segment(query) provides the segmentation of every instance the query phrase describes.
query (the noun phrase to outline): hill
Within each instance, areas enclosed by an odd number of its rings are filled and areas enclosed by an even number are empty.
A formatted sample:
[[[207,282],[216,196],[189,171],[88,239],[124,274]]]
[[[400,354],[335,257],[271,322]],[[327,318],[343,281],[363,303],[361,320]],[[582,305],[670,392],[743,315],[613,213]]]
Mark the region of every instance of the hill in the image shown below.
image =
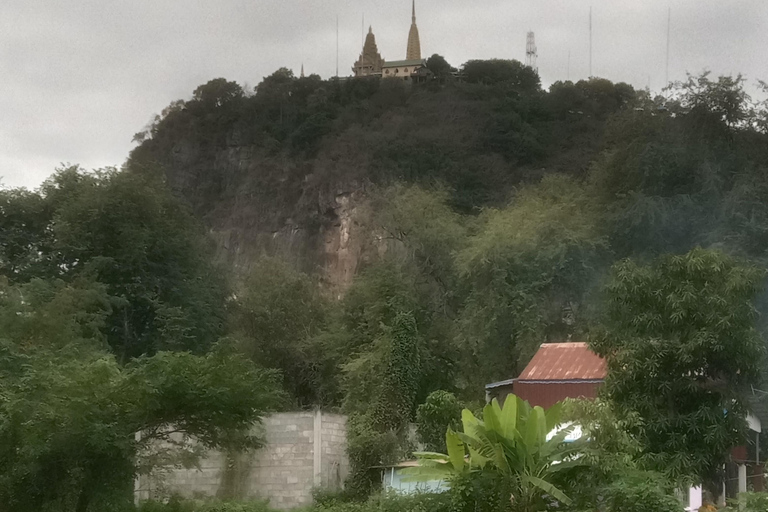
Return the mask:
[[[557,84],[549,94],[540,89],[537,76],[516,62],[491,61],[469,65],[466,83],[440,82],[412,87],[394,80],[323,81],[319,77],[295,78],[289,70],[279,69],[252,92],[219,78],[197,88],[191,100],[173,103],[136,139],[141,142],[131,155],[131,165],[160,164],[172,188],[188,201],[218,239],[221,259],[237,269],[246,269],[262,252],[292,260],[304,271],[321,272],[331,287],[345,289],[367,255],[376,252],[366,218],[369,190],[397,182],[444,186],[450,193],[450,206],[459,213],[475,213],[484,207],[505,205],[515,187],[555,172],[584,177],[592,159],[603,149],[606,124],[610,114],[631,108],[638,100],[632,87],[597,79],[587,82]]]

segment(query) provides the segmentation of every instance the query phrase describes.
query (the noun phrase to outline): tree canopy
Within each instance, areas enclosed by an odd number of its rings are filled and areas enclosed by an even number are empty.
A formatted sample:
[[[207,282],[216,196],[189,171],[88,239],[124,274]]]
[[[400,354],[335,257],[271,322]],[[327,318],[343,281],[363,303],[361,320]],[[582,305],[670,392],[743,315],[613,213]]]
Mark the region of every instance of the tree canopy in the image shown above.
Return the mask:
[[[72,282],[35,280],[15,286],[0,281],[0,458],[0,511],[72,510],[78,512],[125,509],[133,502],[133,478],[148,461],[142,457],[154,448],[153,441],[170,440],[172,432],[192,437],[205,446],[241,448],[258,445],[260,439],[249,434],[252,425],[266,412],[279,406],[281,396],[274,372],[257,368],[222,344],[205,356],[165,352],[139,358],[122,367],[110,352],[102,328],[108,324],[111,302],[106,286],[80,278]]]
[[[753,266],[741,264],[720,252],[697,249],[684,255],[664,256],[646,267],[626,260],[613,268],[607,296],[605,327],[594,332],[589,339],[592,349],[606,359],[609,371],[604,391],[622,414],[636,414],[641,420],[631,429],[643,445],[642,457],[650,467],[664,471],[682,480],[713,482],[717,480],[731,448],[739,444],[745,431],[746,393],[758,380],[764,355],[764,346],[755,326],[756,311],[754,301],[765,273]]]

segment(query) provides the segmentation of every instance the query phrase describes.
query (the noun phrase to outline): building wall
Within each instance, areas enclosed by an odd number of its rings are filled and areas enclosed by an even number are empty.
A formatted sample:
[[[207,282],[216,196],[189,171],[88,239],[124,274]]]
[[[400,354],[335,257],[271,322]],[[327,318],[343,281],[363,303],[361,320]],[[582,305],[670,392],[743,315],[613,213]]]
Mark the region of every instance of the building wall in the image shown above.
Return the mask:
[[[554,382],[548,383],[538,382],[532,383],[521,381],[515,381],[513,388],[513,392],[522,399],[526,400],[533,406],[541,406],[545,409],[566,398],[597,398],[601,382]]]
[[[266,443],[263,448],[249,453],[227,454],[211,450],[200,462],[199,468],[175,469],[165,473],[143,476],[136,480],[136,500],[160,499],[175,493],[190,498],[212,497],[269,500],[271,506],[280,509],[288,509],[310,504],[312,500],[311,492],[314,487],[340,487],[350,469],[346,451],[346,416],[319,412],[277,413],[264,419],[263,427]]]

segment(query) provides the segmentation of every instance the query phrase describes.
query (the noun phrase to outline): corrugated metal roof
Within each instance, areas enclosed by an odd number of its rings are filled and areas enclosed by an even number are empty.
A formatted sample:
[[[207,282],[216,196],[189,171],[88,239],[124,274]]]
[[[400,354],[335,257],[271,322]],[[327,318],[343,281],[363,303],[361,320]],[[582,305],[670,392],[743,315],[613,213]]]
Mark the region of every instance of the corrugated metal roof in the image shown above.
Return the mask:
[[[523,381],[562,381],[603,380],[606,376],[606,365],[604,360],[589,349],[586,343],[580,342],[572,342],[568,343],[552,343],[542,344],[533,358],[518,378]]]

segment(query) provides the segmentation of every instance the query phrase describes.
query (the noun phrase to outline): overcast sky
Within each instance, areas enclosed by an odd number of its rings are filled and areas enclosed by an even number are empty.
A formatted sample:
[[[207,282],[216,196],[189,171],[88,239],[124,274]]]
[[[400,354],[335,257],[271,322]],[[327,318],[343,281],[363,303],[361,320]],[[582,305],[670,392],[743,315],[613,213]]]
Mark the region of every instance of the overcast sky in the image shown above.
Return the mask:
[[[361,49],[362,16],[373,27],[381,54],[387,61],[405,58],[411,0],[31,0],[0,0],[0,178],[2,185],[36,187],[63,161],[91,168],[122,164],[132,146],[131,137],[172,100],[189,97],[196,86],[220,76],[251,87],[280,66],[319,74],[326,79],[336,73],[336,19],[338,14],[340,75],[348,75]],[[545,85],[559,79],[585,79],[589,70],[589,6],[593,9],[593,75],[657,90],[664,85],[668,7],[672,9],[670,78],[674,80],[706,68],[717,74],[743,73],[753,82],[759,78],[768,80],[768,1],[756,0],[417,0],[417,15],[424,57],[438,52],[456,67],[470,58],[513,58],[525,61],[526,31],[535,30],[540,74]]]

